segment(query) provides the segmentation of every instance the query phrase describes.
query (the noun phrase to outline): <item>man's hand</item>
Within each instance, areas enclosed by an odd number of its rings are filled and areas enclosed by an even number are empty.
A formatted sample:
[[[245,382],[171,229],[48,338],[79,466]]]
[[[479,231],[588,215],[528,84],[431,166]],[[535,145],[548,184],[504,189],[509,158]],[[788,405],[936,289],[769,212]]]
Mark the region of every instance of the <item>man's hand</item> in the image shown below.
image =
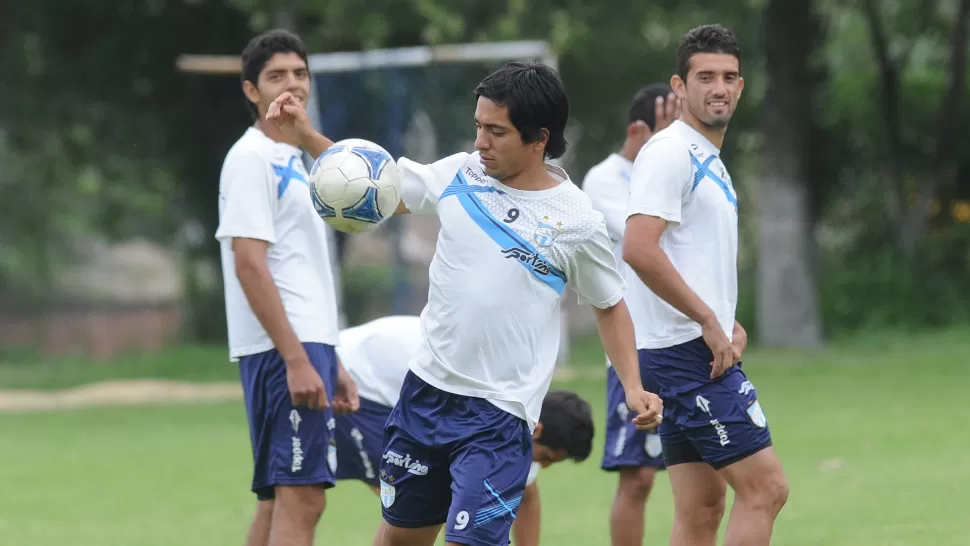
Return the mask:
[[[286,362],[287,383],[293,407],[307,407],[313,410],[321,410],[330,406],[323,380],[306,356]]]
[[[360,408],[360,402],[356,383],[341,364],[338,368],[337,384],[335,388],[333,404],[333,409],[335,414],[343,414],[355,412]]]
[[[641,388],[636,388],[626,391],[626,405],[636,416],[631,420],[638,430],[648,430],[657,428],[661,424],[663,417],[663,403],[659,396],[653,393],[648,392]]]
[[[744,352],[745,352],[748,340],[746,332],[739,322],[735,321],[732,337],[732,344],[734,352],[733,355],[733,364],[736,364],[741,361]]]
[[[315,132],[308,115],[302,102],[297,99],[289,92],[284,92],[271,103],[267,111],[266,119],[276,124],[285,136],[302,141]]]
[[[675,93],[671,92],[666,98],[658,97],[655,102],[655,122],[653,132],[655,133],[667,127],[676,120],[680,118],[682,111],[680,100]]]
[[[712,351],[714,358],[712,363],[711,380],[720,377],[727,369],[735,364],[734,355],[735,348],[724,332],[716,318],[705,321],[702,325],[702,333],[704,341]]]

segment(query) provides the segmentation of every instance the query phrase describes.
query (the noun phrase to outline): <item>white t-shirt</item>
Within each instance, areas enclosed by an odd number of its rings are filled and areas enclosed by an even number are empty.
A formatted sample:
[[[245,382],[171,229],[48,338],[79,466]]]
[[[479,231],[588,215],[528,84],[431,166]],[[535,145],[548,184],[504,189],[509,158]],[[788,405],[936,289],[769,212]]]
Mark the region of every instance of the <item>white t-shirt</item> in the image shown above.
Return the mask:
[[[610,308],[620,301],[626,286],[616,268],[603,216],[592,208],[588,196],[572,183],[562,168],[548,166],[549,173],[561,182],[553,188],[541,191],[517,191],[485,175],[478,154],[458,153],[426,166],[403,158],[399,160],[402,198],[411,213],[438,213],[441,226],[429,274],[430,283],[428,302],[421,315],[425,343],[409,364],[412,371],[427,383],[446,392],[487,399],[498,407],[526,421],[532,429],[538,421],[542,402],[551,382],[559,348],[561,295],[567,284],[583,301],[600,308]]]
[[[623,237],[625,230],[629,197],[629,181],[632,173],[633,163],[621,155],[613,153],[589,170],[584,178],[582,188],[590,198],[593,208],[604,215],[618,270],[623,274],[627,266],[622,258]],[[637,303],[627,298],[626,303],[628,307]],[[609,368],[611,364],[607,357],[606,364]]]
[[[533,484],[537,479],[538,474],[541,469],[541,464],[534,462],[531,465],[529,474],[528,475],[526,485],[527,487]]]
[[[732,335],[737,301],[737,271],[738,225],[737,198],[731,179],[717,154],[719,150],[705,137],[685,123],[678,120],[652,137],[640,151],[635,161],[631,182],[629,215],[642,214],[666,219],[669,224],[660,239],[660,246],[690,288],[713,310],[729,339]],[[683,343],[701,336],[701,326],[650,291],[628,266],[623,273],[630,286],[629,299],[638,302],[631,306],[639,349],[664,348]]]
[[[336,350],[339,359],[357,385],[359,396],[390,408],[397,404],[405,377],[409,369],[408,364],[410,359],[424,343],[421,331],[420,318],[416,316],[388,316],[340,331],[340,343]]]
[[[254,314],[236,276],[232,246],[232,238],[252,238],[269,242],[267,257],[269,270],[279,291],[287,317],[300,341],[336,345],[338,341],[338,324],[334,282],[331,269],[325,226],[313,208],[307,183],[309,177],[302,160],[301,149],[274,141],[252,126],[229,150],[222,169],[219,192],[219,225],[215,237],[220,241],[231,361],[272,349],[273,343]]]

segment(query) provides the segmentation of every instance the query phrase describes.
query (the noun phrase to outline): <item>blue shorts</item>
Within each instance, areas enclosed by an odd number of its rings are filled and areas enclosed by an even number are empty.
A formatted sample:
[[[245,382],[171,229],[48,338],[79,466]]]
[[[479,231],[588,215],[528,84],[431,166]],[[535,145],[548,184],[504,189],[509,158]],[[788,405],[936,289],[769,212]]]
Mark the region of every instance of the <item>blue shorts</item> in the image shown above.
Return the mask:
[[[701,337],[676,346],[660,349],[639,350],[641,366],[657,385],[664,404],[664,420],[659,428],[666,466],[691,462],[706,462],[717,470],[746,458],[770,446],[772,441],[765,416],[757,399],[757,392],[742,370],[740,362],[726,371],[720,378],[710,380],[712,353]]]
[[[638,431],[632,422],[633,416],[626,404],[625,392],[614,369],[609,366],[607,374],[607,417],[604,453],[600,468],[609,471],[614,471],[629,468],[649,467],[657,469],[665,468],[660,437],[657,431]],[[645,389],[657,394],[657,387],[651,383],[641,364],[641,376]]]
[[[262,353],[241,357],[239,364],[246,410],[249,423],[254,463],[252,490],[262,500],[272,499],[275,495],[274,487],[278,485],[321,485],[327,488],[335,485],[330,463],[335,459],[335,449],[332,439],[334,424],[332,410],[313,411],[305,407],[296,408],[292,405],[287,382],[285,364],[279,353],[274,349]],[[337,377],[336,355],[333,346],[317,343],[303,343],[311,363],[324,381],[328,398],[332,399]]]
[[[353,413],[335,416],[336,467],[335,475],[337,480],[360,480],[373,487],[379,487],[378,472],[381,459],[384,429],[392,408],[361,397],[359,410]]]
[[[498,408],[484,399],[447,393],[427,384],[409,371],[404,381],[400,401],[391,414],[385,430],[383,456],[380,470],[382,511],[384,519],[393,526],[403,528],[420,528],[445,524],[445,541],[469,546],[496,546],[509,544],[510,529],[517,512],[532,463],[531,431],[525,421]]]

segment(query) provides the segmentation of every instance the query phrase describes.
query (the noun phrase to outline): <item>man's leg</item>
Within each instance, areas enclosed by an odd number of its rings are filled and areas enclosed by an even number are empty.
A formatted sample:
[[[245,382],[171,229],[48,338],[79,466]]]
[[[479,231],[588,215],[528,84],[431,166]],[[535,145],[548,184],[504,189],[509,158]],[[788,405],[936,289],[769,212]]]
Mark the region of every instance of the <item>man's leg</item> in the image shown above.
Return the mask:
[[[246,540],[246,546],[267,546],[269,541],[270,532],[274,507],[274,502],[272,499],[258,500],[256,511]]]
[[[674,523],[670,542],[670,546],[715,546],[718,529],[725,510],[726,483],[711,466],[701,461],[668,465],[667,469],[673,493],[675,510]]]
[[[735,491],[735,498],[728,524],[724,546],[765,546],[769,545],[775,519],[787,501],[789,490],[789,486],[780,462],[773,447],[768,447],[721,470],[721,473]]]
[[[373,543],[380,546],[433,546],[442,524],[446,521],[451,500],[451,478],[449,470],[450,447],[437,444],[436,438],[446,433],[448,425],[447,414],[453,396],[430,386],[409,372],[403,384],[399,404],[390,412],[383,434],[383,445],[379,471],[379,491],[383,520]]]
[[[619,474],[619,479],[610,514],[610,522],[611,542],[612,546],[640,546],[643,542],[646,502],[653,485],[656,469],[649,467],[631,467],[620,469]]]
[[[275,504],[269,541],[269,546],[312,546],[316,527],[326,506],[324,487],[312,485],[302,486],[277,486]]]

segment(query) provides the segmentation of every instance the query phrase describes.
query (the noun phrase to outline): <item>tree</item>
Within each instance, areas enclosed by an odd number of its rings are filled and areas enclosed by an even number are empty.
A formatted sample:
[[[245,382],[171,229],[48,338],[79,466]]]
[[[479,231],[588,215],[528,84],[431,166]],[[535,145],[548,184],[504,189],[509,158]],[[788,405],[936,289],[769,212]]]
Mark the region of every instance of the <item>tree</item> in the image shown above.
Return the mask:
[[[772,0],[765,9],[765,66],[767,85],[764,101],[764,128],[763,170],[758,201],[760,225],[757,320],[759,342],[766,345],[796,347],[815,347],[821,344],[822,332],[813,258],[814,243],[810,185],[810,164],[813,142],[812,133],[813,119],[811,106],[815,100],[816,74],[811,65],[812,54],[820,34],[818,20],[814,14],[812,0]]]

